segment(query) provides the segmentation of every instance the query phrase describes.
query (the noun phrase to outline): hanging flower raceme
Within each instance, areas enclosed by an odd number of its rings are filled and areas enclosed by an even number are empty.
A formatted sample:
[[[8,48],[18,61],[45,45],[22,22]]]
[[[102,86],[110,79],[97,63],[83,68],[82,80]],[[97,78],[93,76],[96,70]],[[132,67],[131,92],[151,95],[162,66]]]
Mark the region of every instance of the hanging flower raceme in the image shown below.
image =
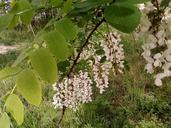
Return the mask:
[[[55,108],[62,108],[64,107],[71,108],[75,111],[76,111],[79,105],[83,103],[87,103],[92,101],[91,94],[92,96],[92,81],[88,75],[88,74],[89,73],[80,71],[77,75],[75,75],[72,77],[68,78],[64,78],[63,82],[59,83],[54,85],[54,89],[56,92],[56,93],[53,98],[54,102],[53,103],[55,106]]]
[[[95,61],[93,65],[93,78],[96,84],[96,87],[100,89],[100,94],[102,94],[105,90],[105,88],[108,88],[109,82],[109,73],[112,65],[108,62],[102,63],[99,62],[99,58],[97,56],[94,61]]]
[[[102,45],[104,52],[105,50],[105,55],[108,62],[112,64],[113,72],[115,73],[120,72],[121,74],[124,67],[124,61],[125,57],[124,55],[123,44],[120,44],[121,40],[120,35],[119,35],[116,33],[110,33],[105,37],[107,37],[106,41],[101,43],[101,47]]]

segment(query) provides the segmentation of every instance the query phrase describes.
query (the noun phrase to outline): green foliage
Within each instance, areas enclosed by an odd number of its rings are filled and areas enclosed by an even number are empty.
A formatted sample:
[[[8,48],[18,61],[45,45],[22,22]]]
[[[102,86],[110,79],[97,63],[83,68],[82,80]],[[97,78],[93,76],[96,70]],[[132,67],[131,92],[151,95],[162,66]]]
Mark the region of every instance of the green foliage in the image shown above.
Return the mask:
[[[67,43],[63,35],[57,31],[53,31],[48,33],[44,36],[44,38],[48,48],[51,52],[52,53],[58,58],[56,59],[62,60],[64,60],[68,57],[69,53],[69,47],[68,49]]]
[[[16,14],[14,15],[20,16],[20,18],[22,22],[22,23],[26,24],[30,24],[30,22],[31,22],[34,15],[34,10],[28,0],[21,0],[14,2],[12,8],[10,12],[12,14]]]
[[[151,0],[116,0],[116,3],[123,3],[136,4],[144,3],[149,1]]]
[[[5,15],[0,17],[0,31],[4,30],[7,26],[8,28],[8,26],[11,22],[12,18],[13,20],[13,15],[11,14],[7,14]]]
[[[57,123],[56,120],[57,118],[58,120],[60,112],[59,114],[56,110],[55,111],[52,105],[48,101],[44,101],[43,104],[40,105],[39,108],[31,106],[26,109],[25,112],[25,120],[21,126],[18,126],[14,121],[13,125],[14,123],[13,127],[16,128],[56,128]]]
[[[73,4],[72,5],[72,0],[68,0],[64,3],[63,12],[67,14],[68,13],[72,10]]]
[[[11,22],[8,26],[9,29],[13,29],[14,27],[18,25],[20,18],[18,15],[17,15],[13,16],[13,17]]]
[[[39,49],[35,51],[30,55],[31,63],[34,69],[36,70],[43,80],[47,81],[47,82],[52,84],[56,82],[58,77],[56,76],[58,76],[57,73],[57,65],[54,58],[53,58],[51,54],[47,49],[42,48],[40,49]]]
[[[27,48],[29,49],[24,49],[18,56],[12,65],[14,67],[18,65],[25,59],[33,52],[33,49],[31,48]]]
[[[3,128],[10,128],[10,120],[7,114],[8,113],[3,113],[0,118],[0,127]]]
[[[64,61],[62,61],[58,63],[58,67],[59,71],[64,72],[66,72],[68,67],[70,66],[70,64],[68,60]]]
[[[160,5],[162,8],[164,6],[165,7],[169,5],[169,2],[171,2],[171,0],[162,0],[161,4]]]
[[[147,120],[143,120],[138,124],[140,125],[136,127],[140,128],[165,128],[164,124],[156,119],[156,117],[151,117],[151,119]]]
[[[67,41],[74,40],[76,38],[77,34],[77,30],[75,26],[70,19],[66,18],[65,18],[61,20],[60,20],[55,23],[55,27],[57,31],[63,35]]]
[[[105,17],[107,21],[108,22],[114,27],[119,30],[126,33],[130,33],[130,32],[134,31],[135,28],[139,25],[141,16],[141,13],[138,8],[130,4],[114,4],[110,6],[105,9]],[[124,22],[126,21],[127,23]]]
[[[5,105],[8,111],[9,111],[16,121],[18,125],[21,125],[23,123],[24,119],[24,107],[22,102],[17,95],[13,94],[12,94],[10,95],[9,95],[6,101]]]
[[[54,7],[60,7],[62,5],[63,1],[61,0],[50,0],[50,4]]]
[[[112,1],[110,0],[87,0],[83,2],[81,2],[75,5],[75,9],[77,13],[89,11],[89,10],[101,5]]]
[[[46,1],[44,0],[31,0],[31,4],[37,8],[42,7],[46,5]]]
[[[1,70],[0,71],[0,80],[4,79],[8,77],[13,76],[17,74],[21,71],[21,68],[17,67],[7,67]]]
[[[30,69],[25,69],[24,71],[20,73],[17,77],[16,83],[18,91],[22,94],[22,95],[29,103],[34,105],[39,106],[40,103],[42,99],[42,88],[39,81],[34,74]]]

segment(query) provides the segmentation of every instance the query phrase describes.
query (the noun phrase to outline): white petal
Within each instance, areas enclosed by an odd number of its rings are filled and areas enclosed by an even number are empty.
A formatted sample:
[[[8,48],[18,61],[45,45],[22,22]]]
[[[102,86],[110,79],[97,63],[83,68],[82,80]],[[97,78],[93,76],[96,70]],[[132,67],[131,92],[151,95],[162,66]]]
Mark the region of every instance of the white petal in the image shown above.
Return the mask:
[[[169,56],[166,56],[166,60],[171,62],[171,55],[167,55]]]
[[[166,43],[168,47],[169,48],[171,49],[171,39],[169,41],[168,39]]]
[[[157,59],[154,63],[154,67],[161,67],[161,62],[158,60]]]
[[[154,72],[153,67],[151,63],[148,63],[145,67],[146,70],[148,71],[146,72],[152,74]]]
[[[158,86],[162,86],[162,82],[161,79],[155,79],[155,85]]]
[[[158,53],[154,55],[154,59],[158,59],[162,56],[161,53]]]
[[[157,79],[162,79],[167,76],[165,73],[159,73],[154,77]]]

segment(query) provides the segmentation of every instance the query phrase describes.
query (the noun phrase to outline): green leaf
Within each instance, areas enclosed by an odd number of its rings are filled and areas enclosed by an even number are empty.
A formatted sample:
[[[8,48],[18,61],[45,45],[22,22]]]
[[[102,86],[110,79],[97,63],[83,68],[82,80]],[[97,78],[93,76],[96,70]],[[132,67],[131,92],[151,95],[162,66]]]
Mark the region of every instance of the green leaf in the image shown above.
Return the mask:
[[[46,49],[45,48],[41,48],[37,50],[30,55],[31,63],[33,67],[38,73],[42,79],[52,84],[56,82],[58,76],[57,73],[57,65],[53,57],[50,52]]]
[[[19,22],[19,17],[20,16],[16,15],[14,16],[13,17],[13,18],[11,22],[8,26],[9,29],[13,29],[16,25],[17,27],[17,25]]]
[[[160,5],[161,7],[165,7],[168,6],[171,1],[171,0],[162,0],[161,4]]]
[[[56,59],[65,60],[69,55],[69,49],[67,45],[67,43],[64,37],[57,31],[54,31],[50,32],[48,34],[44,35],[44,39],[48,47],[48,48],[51,52],[52,53],[58,58]]]
[[[106,52],[102,49],[98,49],[97,51],[96,49],[96,54],[99,55],[104,55],[105,53]]]
[[[72,40],[74,40],[76,38],[77,34],[77,28],[76,27],[69,18],[65,18],[61,20],[60,20],[55,23],[55,27],[57,30],[58,31],[64,36],[67,41]]]
[[[12,7],[10,13],[14,14],[19,15],[22,22],[22,23],[26,24],[30,24],[35,13],[35,12],[28,0],[18,0],[20,1],[16,1]]]
[[[40,103],[42,99],[42,89],[39,81],[34,74],[30,69],[25,69],[23,72],[18,75],[16,82],[17,88],[18,90],[27,101],[31,104],[36,105],[34,106],[39,106]]]
[[[75,5],[76,8],[83,8],[92,7],[90,8],[97,6],[107,3],[111,2],[113,0],[87,0],[85,1],[84,1]]]
[[[14,67],[21,63],[24,59],[28,57],[30,53],[31,54],[33,52],[33,48],[29,48],[25,49],[22,51],[14,62],[12,66],[13,67]]]
[[[27,10],[32,8],[32,7],[28,0],[17,0],[19,1],[14,1],[12,4],[11,8],[10,13],[16,14],[20,13],[24,13],[24,11],[28,11]]]
[[[0,31],[1,31],[6,28],[8,27],[8,26],[11,22],[13,18],[13,15],[11,14],[5,14],[7,15],[0,16]]]
[[[70,12],[72,9],[73,3],[72,5],[72,0],[67,0],[64,4],[63,10],[65,14],[66,12],[66,14]]]
[[[32,0],[31,2],[33,6],[36,6],[37,8],[42,7],[46,5],[46,0]]]
[[[24,119],[24,107],[22,102],[17,95],[13,94],[12,94],[9,96],[8,97],[6,101],[5,105],[7,109],[7,111],[9,111],[16,121],[18,125],[21,125],[23,123]]]
[[[105,18],[108,23],[112,26],[120,31],[124,32],[125,33],[129,33],[133,32],[138,25],[139,25],[141,16],[141,13],[137,7],[132,5],[126,4],[114,4],[110,6],[105,9]]]
[[[3,113],[0,119],[0,128],[10,128],[10,120],[7,114],[8,113]]]
[[[86,0],[82,2],[78,2],[77,5],[76,3],[74,7],[76,8],[72,11],[75,13],[81,13],[89,11],[89,10],[101,5],[111,2],[113,0]]]
[[[116,0],[115,3],[124,3],[133,4],[137,4],[144,3],[149,1],[151,0]]]
[[[62,61],[57,64],[59,71],[64,72],[66,72],[68,67],[70,66],[70,63],[67,59],[66,61]]]
[[[35,10],[33,9],[28,9],[28,10],[20,15],[21,20],[23,24],[30,24],[35,13]]]
[[[0,71],[0,80],[4,79],[8,77],[13,76],[17,74],[21,71],[21,68],[17,67],[7,67],[1,70]]]
[[[58,7],[62,6],[63,0],[50,0],[49,3],[54,7]]]

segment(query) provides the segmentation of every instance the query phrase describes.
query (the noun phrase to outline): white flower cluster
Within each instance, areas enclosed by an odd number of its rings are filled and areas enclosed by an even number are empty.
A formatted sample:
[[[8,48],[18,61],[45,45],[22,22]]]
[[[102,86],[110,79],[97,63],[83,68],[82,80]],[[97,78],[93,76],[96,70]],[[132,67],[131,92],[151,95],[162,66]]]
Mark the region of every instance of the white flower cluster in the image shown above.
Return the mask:
[[[170,67],[171,69],[171,40],[165,40],[163,44],[163,42],[161,43],[159,39],[158,41],[155,37],[152,44],[152,42],[148,43],[143,46],[144,51],[143,54],[142,54],[146,61],[148,62],[145,68],[147,71],[147,72],[151,74],[154,73],[155,68],[157,71],[157,69],[159,70],[155,76],[155,85],[160,86],[162,85],[162,79],[166,77],[170,77],[171,76],[171,72]],[[152,53],[152,49],[153,51],[154,49],[159,49],[159,50],[160,51],[156,53]],[[163,45],[164,49],[162,48],[161,48]],[[161,50],[159,48],[163,49]],[[156,40],[157,42],[154,41]]]
[[[96,87],[100,89],[100,94],[102,94],[105,90],[105,88],[108,88],[109,82],[109,78],[108,78],[110,70],[112,65],[108,62],[102,63],[100,63],[100,59],[99,58],[101,57],[94,57],[95,60],[93,61],[95,61],[93,65],[93,78],[96,84]]]
[[[54,89],[56,92],[53,99],[54,100],[53,104],[55,105],[55,108],[62,108],[64,107],[71,108],[75,111],[76,111],[79,105],[85,103],[91,102],[92,100],[92,87],[93,83],[95,83],[97,88],[99,88],[100,92],[101,95],[109,85],[109,74],[111,71],[111,69],[115,69],[114,72],[116,72],[116,68],[118,68],[118,71],[121,73],[124,66],[123,64],[124,62],[124,56],[123,45],[120,44],[121,38],[120,40],[120,36],[115,33],[110,33],[110,34],[106,36],[106,39],[101,40],[99,44],[97,45],[101,46],[104,51],[104,55],[97,55],[96,51],[95,46],[90,44],[86,49],[84,49],[80,56],[80,57],[79,61],[84,60],[88,61],[89,66],[92,70],[88,73],[88,72],[79,71],[79,73],[78,74],[74,74],[72,77],[68,78],[64,78],[64,80],[60,83],[54,85]],[[101,61],[105,55],[107,57],[106,58],[105,62],[101,62]]]
[[[170,31],[171,33],[171,22],[167,22],[170,21],[171,21],[171,17],[167,15],[169,11],[168,10],[167,8],[165,11],[165,15],[167,16],[163,16],[159,22],[160,23],[155,26],[152,25],[155,25],[151,22],[155,20],[156,19],[150,19],[150,17],[147,18],[148,13],[150,13],[154,11],[156,12],[157,8],[151,3],[149,2],[142,10],[143,12],[147,14],[143,20],[144,20],[140,26],[141,30],[136,33],[137,36],[140,32],[140,35],[145,34],[143,35],[147,34],[146,37],[145,42],[146,42],[142,47],[144,51],[142,54],[147,63],[148,64],[144,67],[147,71],[147,73],[153,74],[153,73],[157,74],[155,76],[155,85],[158,86],[162,86],[162,79],[166,77],[170,77],[171,75],[171,39],[165,34]],[[159,1],[158,1],[159,3],[161,2]]]
[[[100,63],[102,56],[94,54],[96,55],[92,56],[94,57],[94,61],[92,69],[93,73],[93,78],[96,84],[96,87],[100,89],[100,93],[103,93],[105,90],[105,88],[108,88],[109,82],[109,74],[112,68],[113,73],[122,73],[122,71],[124,67],[124,53],[123,46],[124,45],[120,44],[121,39],[119,34],[115,33],[110,33],[106,35],[106,39],[104,40],[103,38],[100,42],[100,44],[103,49],[105,53],[106,59],[106,61],[102,63]],[[96,50],[91,50],[94,51]]]
[[[102,41],[101,46],[102,46],[104,51],[105,51],[105,55],[108,62],[112,64],[114,71],[114,72],[118,72],[122,73],[122,71],[124,67],[124,60],[125,58],[124,53],[123,44],[120,44],[121,40],[120,35],[119,35],[116,33],[109,33],[107,36],[107,38],[105,42]]]
[[[68,78],[64,78],[63,82],[54,85],[54,89],[56,92],[56,93],[53,98],[53,103],[55,106],[55,108],[61,108],[65,107],[73,109],[75,111],[76,111],[79,105],[83,103],[87,103],[92,101],[91,94],[92,96],[92,81],[88,75],[88,74],[89,73],[80,71],[78,74],[73,76],[74,77]]]
[[[80,56],[79,61],[82,60],[89,60],[92,55],[92,57],[95,56],[95,50],[93,46],[89,45],[88,46],[88,47],[82,51],[81,55]],[[92,65],[92,63],[89,64]]]

